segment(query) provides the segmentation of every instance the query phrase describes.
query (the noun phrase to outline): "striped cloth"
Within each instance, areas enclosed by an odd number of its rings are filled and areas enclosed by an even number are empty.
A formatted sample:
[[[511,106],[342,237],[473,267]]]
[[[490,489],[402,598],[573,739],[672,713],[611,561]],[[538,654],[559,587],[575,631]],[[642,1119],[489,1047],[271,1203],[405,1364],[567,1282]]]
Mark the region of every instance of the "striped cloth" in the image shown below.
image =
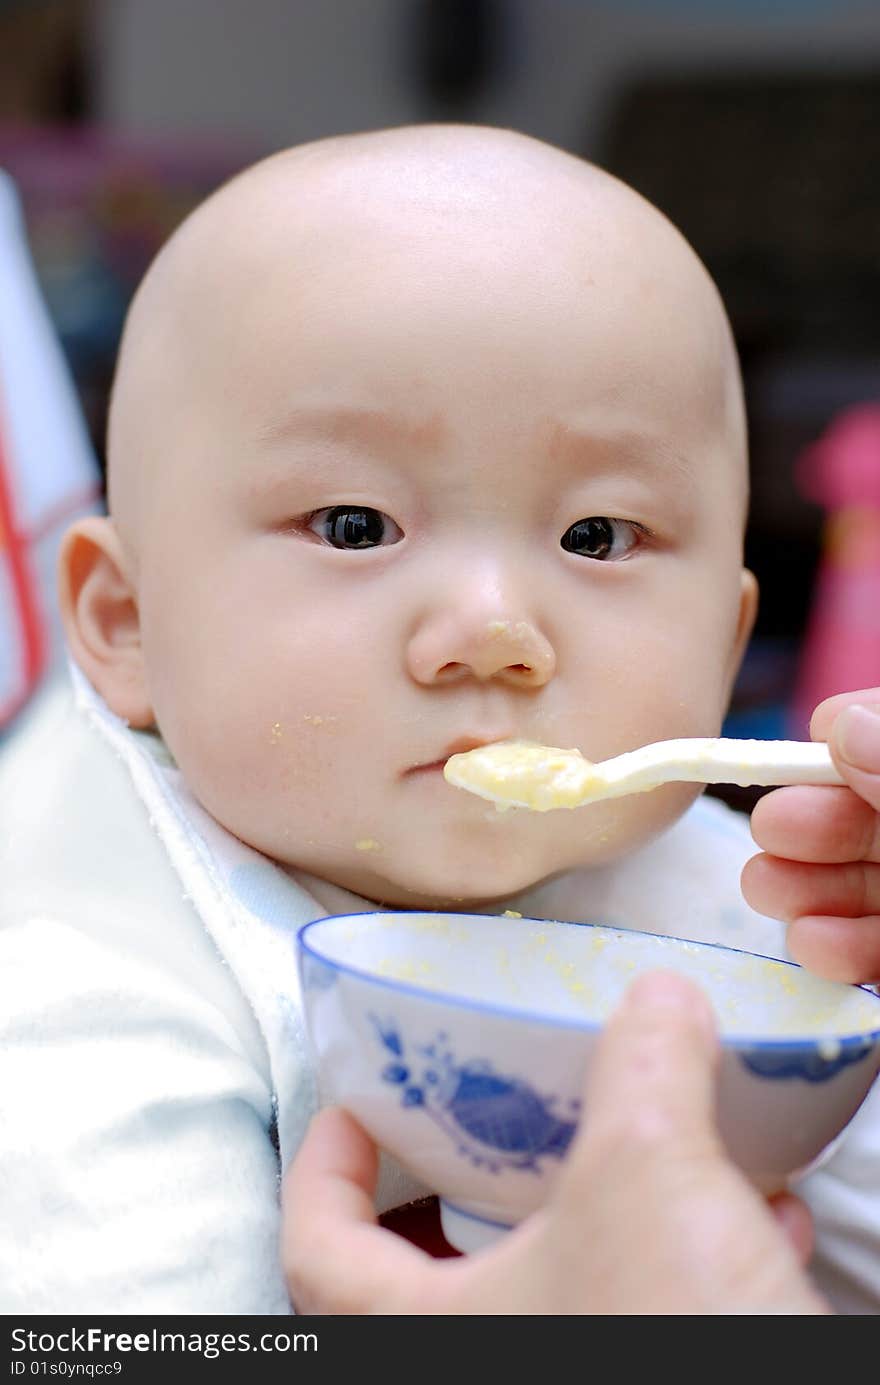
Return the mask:
[[[0,732],[12,719],[60,658],[63,643],[55,596],[55,567],[60,539],[70,519],[97,508],[101,490],[99,470],[67,365],[39,289],[28,247],[17,194],[11,179],[0,170]]]

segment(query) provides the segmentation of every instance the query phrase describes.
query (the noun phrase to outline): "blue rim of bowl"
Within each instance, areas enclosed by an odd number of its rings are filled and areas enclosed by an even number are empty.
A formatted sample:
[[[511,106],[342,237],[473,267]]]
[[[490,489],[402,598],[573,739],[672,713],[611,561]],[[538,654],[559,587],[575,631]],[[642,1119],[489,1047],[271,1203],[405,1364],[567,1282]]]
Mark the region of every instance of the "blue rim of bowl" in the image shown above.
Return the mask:
[[[393,992],[451,1005],[473,1012],[485,1012],[534,1024],[592,1033],[598,1032],[606,1021],[569,1019],[540,1011],[524,1009],[476,1000],[445,990],[436,990],[380,976],[357,967],[331,960],[323,956],[308,943],[305,935],[312,929],[336,920],[366,918],[405,918],[409,915],[432,915],[445,919],[498,918],[502,916],[459,913],[439,913],[429,910],[392,910],[368,910],[326,916],[309,921],[297,929],[296,940],[300,950],[323,966]],[[821,1035],[770,1039],[745,1035],[733,1036],[718,1035],[722,1048],[770,1049],[775,1051],[815,1049],[824,1043],[840,1044],[840,1052],[835,1054],[835,1059],[869,1041],[872,1045],[880,1042],[880,1025],[878,1028],[840,1035],[832,1033]],[[658,939],[761,960],[803,971],[797,963],[721,944],[679,938],[672,935],[649,933],[613,925],[526,917],[508,920],[513,924],[526,923],[602,930]],[[861,991],[880,1007],[880,996],[867,985],[851,985],[852,989]]]
[[[484,1216],[468,1210],[438,1194],[439,1201],[445,1208],[467,1220],[504,1231],[512,1230],[515,1223],[501,1221],[497,1219]]]

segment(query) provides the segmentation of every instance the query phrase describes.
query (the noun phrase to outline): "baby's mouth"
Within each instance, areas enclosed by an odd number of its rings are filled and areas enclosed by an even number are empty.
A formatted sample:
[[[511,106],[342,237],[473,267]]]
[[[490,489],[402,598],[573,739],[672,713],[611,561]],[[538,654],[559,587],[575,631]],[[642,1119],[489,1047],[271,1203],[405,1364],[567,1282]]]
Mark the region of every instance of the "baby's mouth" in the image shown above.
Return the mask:
[[[432,761],[417,764],[404,771],[404,778],[439,773],[441,775],[447,761],[452,755],[467,752],[501,740],[507,740],[513,738],[509,733],[504,735],[459,737],[450,743],[439,758]]]
[[[445,763],[444,759],[426,764],[416,765],[405,772],[405,777],[410,777],[438,772],[442,773]]]

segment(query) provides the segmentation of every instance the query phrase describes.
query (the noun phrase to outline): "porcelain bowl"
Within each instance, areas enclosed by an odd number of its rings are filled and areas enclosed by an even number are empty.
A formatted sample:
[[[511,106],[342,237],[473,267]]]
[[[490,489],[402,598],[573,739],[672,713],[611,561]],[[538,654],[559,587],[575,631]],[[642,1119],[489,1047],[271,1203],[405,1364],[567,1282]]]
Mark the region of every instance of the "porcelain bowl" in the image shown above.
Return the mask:
[[[764,1193],[777,1192],[816,1162],[856,1113],[880,1067],[880,998],[872,990],[821,981],[794,965],[722,947],[601,926],[482,915],[378,912],[328,917],[305,925],[298,934],[298,956],[307,1023],[318,1066],[321,1100],[346,1106],[382,1148],[439,1195],[444,1233],[454,1247],[467,1252],[486,1245],[542,1204],[548,1195],[579,1119],[589,1058],[605,1018],[636,974],[657,968],[673,969],[698,981],[713,1002],[723,1040],[717,1103],[721,1133],[733,1158]]]

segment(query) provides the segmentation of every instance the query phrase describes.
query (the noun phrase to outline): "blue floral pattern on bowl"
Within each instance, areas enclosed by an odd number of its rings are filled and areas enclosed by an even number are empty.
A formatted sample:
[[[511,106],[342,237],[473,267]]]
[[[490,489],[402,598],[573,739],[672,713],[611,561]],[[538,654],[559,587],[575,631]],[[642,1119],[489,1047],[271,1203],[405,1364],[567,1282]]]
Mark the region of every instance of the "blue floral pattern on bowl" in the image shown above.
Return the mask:
[[[841,1045],[836,1053],[825,1051],[818,1045],[806,1052],[782,1046],[776,1051],[772,1048],[757,1048],[740,1055],[742,1064],[755,1075],[773,1080],[799,1079],[812,1083],[821,1083],[829,1080],[845,1067],[863,1060],[872,1052],[874,1045],[869,1039],[861,1042],[848,1042]]]
[[[540,1173],[539,1158],[548,1157],[562,1158],[575,1132],[580,1102],[568,1102],[566,1115],[557,1114],[558,1098],[543,1096],[519,1077],[498,1074],[488,1062],[478,1059],[458,1062],[449,1045],[448,1035],[440,1031],[428,1044],[406,1044],[396,1022],[371,1016],[378,1038],[390,1059],[380,1073],[382,1080],[400,1088],[402,1106],[421,1109],[445,1131],[463,1157],[495,1174],[509,1168]]]

